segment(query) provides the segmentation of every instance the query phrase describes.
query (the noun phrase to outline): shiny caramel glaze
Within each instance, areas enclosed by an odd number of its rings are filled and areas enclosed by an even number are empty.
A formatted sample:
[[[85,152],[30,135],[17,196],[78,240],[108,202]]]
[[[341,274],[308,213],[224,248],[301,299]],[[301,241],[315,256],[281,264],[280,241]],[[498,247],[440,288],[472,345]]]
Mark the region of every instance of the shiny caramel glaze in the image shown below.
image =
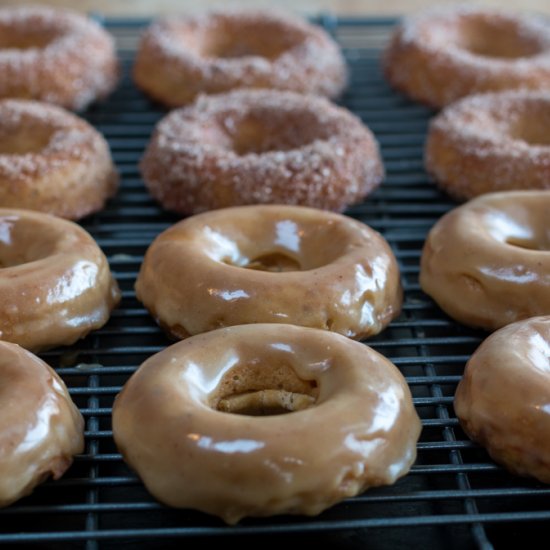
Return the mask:
[[[347,83],[347,70],[344,58],[337,44],[324,29],[297,16],[271,10],[221,9],[199,15],[164,18],[154,22],[144,33],[140,41],[132,74],[137,85],[152,97],[171,107],[180,106],[191,102],[200,94],[216,94],[238,88],[257,88],[287,90],[336,97],[341,93]]]
[[[84,451],[84,420],[70,397],[63,381],[46,363],[17,345],[0,341],[0,507],[6,506],[31,493],[36,486],[51,476],[55,479],[61,477],[73,461],[73,456]]]
[[[384,174],[384,168],[377,140],[357,116],[321,97],[305,96],[293,92],[269,90],[236,90],[225,94],[202,96],[191,105],[171,112],[159,122],[140,162],[140,170],[149,192],[167,209],[183,214],[193,214],[208,210],[247,204],[293,204],[341,212],[348,206],[362,201],[381,184]]]
[[[12,6],[0,8],[0,98],[11,98],[32,99],[56,104],[72,110],[81,111],[93,102],[106,96],[115,88],[120,73],[113,38],[93,19],[72,11],[43,6]]]
[[[174,336],[180,338],[226,326],[253,323],[286,323],[330,330],[358,339],[381,332],[401,311],[402,292],[397,262],[388,244],[381,235],[364,224],[342,215],[304,207],[272,205],[256,205],[216,210],[190,217],[176,224],[157,237],[147,251],[136,282],[136,294],[159,323]]]
[[[427,171],[434,176],[436,183],[456,200],[468,199],[487,192],[530,189],[550,189],[550,96],[549,92],[517,91],[507,91],[470,96],[448,106],[430,122],[425,149],[425,163]]]
[[[482,195],[453,210],[441,218],[430,231],[422,251],[420,281],[422,289],[433,298],[444,311],[460,323],[489,330],[493,330],[518,320],[550,313],[550,191],[510,191]]]
[[[384,71],[391,84],[415,100],[440,108],[470,94],[511,89],[521,89],[541,90],[550,88],[550,28],[543,19],[534,15],[521,14],[505,10],[464,5],[456,5],[448,7],[433,7],[406,18],[396,28],[385,52],[383,61]]]
[[[130,379],[115,400],[113,411],[113,436],[124,458],[138,474],[153,495],[167,505],[196,509],[219,516],[228,523],[235,523],[245,516],[268,516],[285,513],[314,515],[342,500],[360,493],[370,487],[391,484],[407,473],[416,456],[416,445],[421,427],[408,387],[402,375],[392,363],[369,347],[331,332],[280,324],[261,324],[229,327],[193,337],[173,345],[147,360]],[[256,416],[223,412],[222,400],[263,391],[300,394],[311,402],[294,412]],[[289,410],[282,395],[280,408]]]
[[[120,298],[118,286],[112,276],[106,258],[93,239],[84,229],[74,223],[45,214],[22,210],[0,209],[0,320],[0,339],[13,342],[33,351],[37,351],[61,345],[68,345],[105,324]]]
[[[0,206],[10,208],[22,208],[40,211],[70,219],[79,219],[102,208],[106,200],[117,191],[118,177],[107,142],[99,132],[83,119],[59,107],[34,101],[18,100],[1,100],[0,105]]]
[[[545,483],[550,482],[550,316],[546,315],[523,320],[499,329],[485,340],[468,361],[463,378],[458,386],[454,402],[455,411],[465,432],[471,438],[486,447],[492,458],[516,474],[534,477]]]

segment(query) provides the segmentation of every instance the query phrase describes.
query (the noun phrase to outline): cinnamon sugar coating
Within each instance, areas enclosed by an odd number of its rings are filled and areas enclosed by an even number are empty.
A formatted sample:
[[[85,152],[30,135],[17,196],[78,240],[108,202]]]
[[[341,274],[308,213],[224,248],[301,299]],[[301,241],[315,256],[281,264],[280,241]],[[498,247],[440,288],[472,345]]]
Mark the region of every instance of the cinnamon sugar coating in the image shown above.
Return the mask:
[[[469,360],[456,392],[454,402],[455,411],[466,434],[486,448],[492,458],[515,474],[534,477],[546,484],[550,483],[550,376],[550,314],[522,320],[502,328],[491,335],[482,343]]]
[[[37,357],[15,344],[0,341],[0,507],[6,506],[31,493],[35,487],[49,477],[60,478],[73,462],[73,456],[84,451],[84,420],[71,398],[64,383],[54,370]]]
[[[462,97],[476,93],[512,89],[548,90],[550,86],[550,24],[540,17],[494,9],[459,5],[448,7],[435,7],[404,19],[394,32],[383,56],[384,71],[390,83],[413,99],[438,108],[442,107]]]
[[[145,31],[140,42],[133,71],[135,83],[152,97],[172,107],[180,106],[191,102],[201,93],[214,94],[237,88],[270,88],[337,97],[346,85],[347,71],[345,61],[336,42],[321,28],[297,17],[269,10],[231,10],[225,9],[194,16],[173,17],[156,21]]]
[[[401,312],[402,292],[398,265],[390,246],[380,234],[364,224],[342,215],[305,207],[274,205],[255,205],[216,210],[190,217],[176,224],[157,237],[147,251],[136,282],[136,294],[161,325],[175,337],[182,338],[224,326],[265,322],[294,324],[333,331],[357,339],[374,335],[383,330]]]
[[[0,320],[0,338],[20,345],[32,351],[39,351],[61,345],[70,345],[107,322],[112,309],[118,304],[120,297],[118,286],[111,274],[107,260],[91,236],[79,226],[71,222],[52,216],[27,210],[0,209]]]
[[[248,516],[266,517],[281,514],[317,515],[327,508],[375,486],[390,485],[408,472],[416,456],[416,444],[422,428],[408,387],[400,371],[388,360],[371,348],[334,333],[284,324],[261,324],[224,328],[174,344],[147,360],[126,383],[113,405],[113,437],[125,460],[138,473],[148,490],[158,499],[169,506],[196,509],[220,517],[231,525]],[[239,406],[230,413],[220,403],[258,395],[260,402],[265,394],[280,395],[278,410],[247,410]],[[306,404],[297,410],[291,405],[299,399],[287,398],[288,394],[302,397]]]
[[[1,100],[0,105],[0,206],[41,211],[70,219],[79,219],[103,208],[105,201],[117,191],[118,177],[108,145],[102,135],[83,119],[59,107],[40,102],[24,100]]]
[[[437,184],[456,200],[468,199],[487,192],[529,189],[550,189],[550,90],[546,92],[514,91],[484,94],[467,97],[447,107],[431,121],[426,142],[425,163],[427,171],[434,177]]]
[[[370,131],[355,115],[323,98],[270,90],[239,90],[215,96],[202,96],[192,105],[171,112],[158,124],[140,164],[142,175],[151,194],[167,209],[186,214],[237,205],[265,203],[295,204],[337,211],[343,211],[347,206],[361,201],[379,185],[385,174],[378,144]]]
[[[519,320],[534,316],[550,314],[550,190],[540,191],[512,191],[486,194],[473,199],[443,216],[429,232],[422,252],[420,278],[421,287],[451,317],[463,324],[488,330],[494,330]]]
[[[113,38],[96,22],[75,12],[42,6],[8,7],[0,9],[0,98],[10,98],[33,99],[56,104],[72,110],[82,111],[91,103],[108,95],[118,83],[119,70]]]

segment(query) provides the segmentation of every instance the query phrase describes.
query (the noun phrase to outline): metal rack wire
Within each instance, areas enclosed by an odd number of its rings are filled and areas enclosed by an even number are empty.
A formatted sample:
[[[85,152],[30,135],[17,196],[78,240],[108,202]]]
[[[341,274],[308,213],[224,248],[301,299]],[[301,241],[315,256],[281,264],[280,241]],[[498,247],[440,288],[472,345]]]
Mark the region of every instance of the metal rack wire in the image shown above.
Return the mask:
[[[273,540],[318,541],[341,548],[446,548],[485,548],[522,541],[526,533],[542,535],[550,513],[550,488],[512,475],[492,463],[485,451],[469,441],[461,430],[452,407],[453,395],[465,363],[485,334],[461,327],[446,317],[420,289],[418,284],[419,258],[426,233],[438,218],[455,205],[430,183],[423,169],[422,157],[427,121],[433,113],[393,92],[384,81],[379,66],[379,55],[394,21],[378,19],[339,19],[322,16],[319,21],[340,41],[351,69],[351,84],[341,102],[368,123],[381,145],[388,175],[382,187],[365,202],[346,212],[382,232],[393,248],[401,267],[406,299],[402,315],[385,332],[367,343],[390,358],[402,371],[410,385],[423,425],[417,461],[409,475],[390,487],[374,489],[338,505],[314,518],[288,517],[248,520],[229,528],[216,519],[197,512],[165,508],[154,501],[121,459],[112,440],[110,415],[113,399],[129,376],[144,360],[170,343],[136,299],[133,286],[144,252],[154,237],[179,218],[166,213],[148,197],[136,166],[156,122],[166,113],[135,90],[129,75],[137,38],[145,21],[109,20],[105,25],[117,38],[124,69],[123,81],[111,98],[85,115],[107,138],[122,178],[121,190],[104,211],[82,222],[106,253],[123,291],[123,301],[107,325],[73,347],[44,353],[42,357],[59,371],[86,419],[86,450],[62,479],[39,486],[34,494],[0,511],[0,544],[39,543],[49,547],[110,548],[125,545],[134,548],[165,547],[215,537],[232,537],[231,541],[256,542],[270,536]]]

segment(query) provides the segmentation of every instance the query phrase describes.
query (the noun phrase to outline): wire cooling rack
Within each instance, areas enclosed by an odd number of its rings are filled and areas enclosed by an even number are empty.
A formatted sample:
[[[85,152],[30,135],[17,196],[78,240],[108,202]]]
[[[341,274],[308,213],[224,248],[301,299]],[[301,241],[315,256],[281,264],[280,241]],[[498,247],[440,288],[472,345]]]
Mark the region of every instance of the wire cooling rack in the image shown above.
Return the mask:
[[[507,473],[492,462],[484,450],[469,441],[459,427],[451,402],[465,363],[485,335],[458,325],[445,316],[420,289],[418,282],[420,252],[428,229],[454,204],[431,184],[423,169],[422,156],[427,123],[433,113],[392,91],[382,77],[378,59],[395,20],[321,18],[317,21],[330,31],[342,45],[351,70],[351,84],[341,102],[368,123],[380,142],[387,172],[385,183],[364,203],[346,211],[381,232],[391,244],[400,264],[405,292],[404,312],[384,333],[367,342],[399,366],[411,388],[423,426],[417,461],[409,474],[390,487],[374,489],[331,508],[315,518],[281,516],[267,519],[250,519],[230,528],[215,518],[194,511],[168,509],[154,501],[121,459],[111,437],[111,402],[129,376],[146,359],[170,344],[138,301],[132,288],[145,251],[155,236],[179,218],[166,213],[150,199],[139,176],[137,164],[156,122],[166,113],[136,90],[129,76],[137,39],[146,21],[109,20],[104,23],[117,39],[125,74],[117,91],[105,102],[86,113],[87,119],[107,137],[122,179],[120,191],[104,211],[82,222],[106,253],[123,293],[123,301],[106,326],[72,347],[42,354],[64,379],[86,420],[86,450],[61,480],[40,485],[34,494],[0,511],[0,544],[40,544],[52,548],[146,548],[173,547],[211,540],[256,544],[266,541],[330,545],[339,548],[397,549],[402,547],[439,549],[492,548],[507,543],[513,547],[544,534],[550,515],[550,488]]]

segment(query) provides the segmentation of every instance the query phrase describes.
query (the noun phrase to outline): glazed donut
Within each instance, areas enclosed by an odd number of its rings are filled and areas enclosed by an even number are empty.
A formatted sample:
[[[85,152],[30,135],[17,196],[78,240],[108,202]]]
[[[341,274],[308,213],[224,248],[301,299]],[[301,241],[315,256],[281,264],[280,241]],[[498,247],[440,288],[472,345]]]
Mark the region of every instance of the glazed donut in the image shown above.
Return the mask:
[[[396,29],[383,55],[383,66],[385,74],[390,83],[413,99],[437,108],[442,107],[464,96],[476,93],[520,88],[541,90],[550,88],[550,25],[539,17],[492,9],[468,6],[436,7],[405,19]]]
[[[550,125],[550,93],[536,92],[509,91],[467,97],[447,107],[431,121],[426,142],[425,163],[427,171],[432,175],[439,186],[456,200],[468,199],[486,192],[528,189],[550,189],[550,136],[548,132]]]
[[[405,380],[393,363],[369,347],[334,333],[289,325],[261,324],[224,328],[177,343],[147,360],[130,379],[116,398],[113,409],[113,435],[120,452],[156,498],[170,506],[192,508],[221,517],[226,522],[232,524],[247,516],[268,516],[285,513],[315,515],[345,498],[352,497],[370,487],[391,484],[407,473],[416,457],[416,444],[422,427]]]
[[[72,463],[74,455],[81,453],[84,449],[84,420],[70,397],[64,382],[46,363],[17,345],[0,341],[0,402],[2,414],[0,414],[0,507],[6,506],[31,493],[36,486],[51,476],[55,479],[60,478]]]
[[[114,42],[111,36],[96,22],[75,12],[46,7],[33,6],[29,7],[9,7],[0,9],[0,98],[13,98],[32,99],[54,103],[73,110],[83,110],[91,103],[108,95],[117,84],[119,71]]]
[[[466,434],[472,439],[485,447],[494,460],[516,474],[534,477],[545,483],[550,483],[550,409],[548,405],[550,393],[548,370],[550,363],[550,315],[519,321],[498,330],[485,340],[468,361],[464,375],[457,389],[454,402],[455,411]]]
[[[519,320],[538,315],[550,314],[550,190],[544,191],[514,191],[484,194],[445,214],[430,231],[422,251],[420,275],[421,288],[451,317],[463,324],[488,330],[494,330]]]
[[[105,324],[120,298],[118,286],[111,274],[107,260],[91,236],[77,224],[46,214],[23,210],[0,209],[0,329],[0,338],[20,345],[32,351],[38,351],[61,345],[69,345]]]
[[[334,331],[357,340],[379,333],[401,312],[402,298],[399,268],[389,245],[381,235],[364,224],[342,215],[304,207],[287,207],[275,205],[259,205],[217,210],[190,217],[176,224],[158,236],[147,251],[135,284],[136,294],[160,325],[172,336],[180,338],[225,326],[256,323],[287,323]]]
[[[184,214],[244,204],[265,203],[295,204],[342,212],[347,206],[361,201],[379,185],[385,174],[377,142],[370,131],[350,112],[324,99],[287,92],[264,90],[239,90],[217,96],[202,96],[191,106],[170,112],[157,126],[140,164],[141,172],[150,193],[167,209]]]
[[[22,208],[41,211],[70,219],[78,219],[103,208],[105,201],[116,192],[118,179],[107,142],[93,127],[84,120],[59,107],[38,102],[23,100],[0,100],[0,203],[2,207]]]
[[[199,15],[165,19],[154,22],[144,33],[139,44],[133,72],[135,83],[150,96],[172,108],[192,102],[200,93],[215,94],[238,88],[268,88],[323,95],[333,98],[341,94],[347,80],[346,63],[337,44],[323,29],[297,17],[269,11],[247,10],[220,10]]]

